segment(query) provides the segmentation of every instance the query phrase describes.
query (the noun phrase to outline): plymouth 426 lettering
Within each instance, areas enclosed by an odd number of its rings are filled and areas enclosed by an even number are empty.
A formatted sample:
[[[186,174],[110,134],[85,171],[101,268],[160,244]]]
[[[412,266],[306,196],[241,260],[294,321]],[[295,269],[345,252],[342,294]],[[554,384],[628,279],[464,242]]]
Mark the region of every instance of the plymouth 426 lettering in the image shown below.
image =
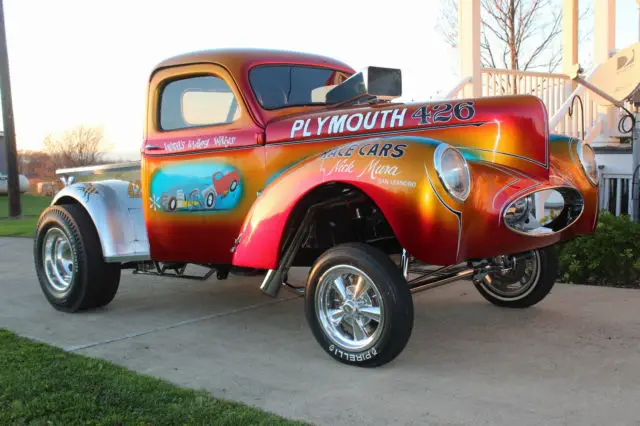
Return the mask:
[[[269,50],[226,49],[184,54],[163,61],[150,73],[140,180],[133,191],[130,182],[115,179],[68,185],[60,191],[39,220],[34,249],[36,271],[44,294],[53,307],[66,313],[106,306],[116,297],[122,271],[187,278],[226,278],[231,274],[258,276],[262,293],[275,298],[283,287],[304,296],[306,317],[314,338],[328,355],[345,364],[371,367],[386,364],[403,352],[413,330],[414,310],[412,294],[450,282],[468,280],[490,303],[507,308],[525,308],[541,302],[553,288],[558,271],[554,244],[594,231],[598,213],[598,169],[592,148],[580,140],[550,133],[543,101],[527,95],[410,103],[397,102],[402,93],[401,70],[373,67],[357,72],[342,62],[317,55]],[[294,265],[310,268],[305,284],[291,283],[287,273]],[[196,277],[184,273],[190,263],[210,268],[205,275]]]

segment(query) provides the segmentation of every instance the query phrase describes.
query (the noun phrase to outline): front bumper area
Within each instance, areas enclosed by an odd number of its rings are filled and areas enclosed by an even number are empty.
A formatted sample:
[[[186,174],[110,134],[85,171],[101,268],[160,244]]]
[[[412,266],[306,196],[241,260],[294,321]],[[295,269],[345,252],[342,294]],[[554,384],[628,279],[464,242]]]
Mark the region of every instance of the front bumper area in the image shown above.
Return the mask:
[[[548,180],[536,179],[504,166],[487,163],[477,163],[472,166],[476,189],[473,193],[473,199],[468,199],[462,212],[461,242],[457,260],[484,258],[510,253],[516,253],[552,245],[595,230],[598,213],[598,188],[593,186],[578,170],[562,169],[551,166]]]
[[[584,210],[584,200],[581,193],[574,188],[564,187],[536,191],[518,198],[510,203],[504,210],[502,217],[505,226],[512,231],[527,236],[551,235],[562,231],[574,223],[582,214]]]

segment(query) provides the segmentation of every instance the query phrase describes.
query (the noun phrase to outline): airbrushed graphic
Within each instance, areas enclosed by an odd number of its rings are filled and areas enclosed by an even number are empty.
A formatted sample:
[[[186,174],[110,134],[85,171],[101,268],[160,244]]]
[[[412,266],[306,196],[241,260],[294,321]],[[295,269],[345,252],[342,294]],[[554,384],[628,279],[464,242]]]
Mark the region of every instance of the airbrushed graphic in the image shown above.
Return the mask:
[[[193,164],[179,164],[160,169],[154,174],[151,184],[151,198],[157,201],[160,210],[166,212],[188,212],[192,213],[217,211],[234,209],[240,201],[242,196],[241,178],[238,171],[230,166],[214,162],[204,162]]]

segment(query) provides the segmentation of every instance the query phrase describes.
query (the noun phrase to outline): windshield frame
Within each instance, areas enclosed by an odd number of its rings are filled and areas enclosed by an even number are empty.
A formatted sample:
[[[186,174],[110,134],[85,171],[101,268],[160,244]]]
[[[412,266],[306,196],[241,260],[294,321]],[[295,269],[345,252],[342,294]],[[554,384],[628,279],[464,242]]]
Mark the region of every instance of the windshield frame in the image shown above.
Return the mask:
[[[306,64],[290,62],[280,62],[278,63],[269,63],[257,64],[251,67],[247,72],[247,79],[257,106],[266,111],[275,111],[290,108],[313,107],[325,107],[333,105],[335,103],[317,103],[310,103],[290,104],[282,106],[268,108],[262,105],[259,99],[251,77],[251,75],[256,69],[270,67],[287,67],[321,69],[337,72],[345,74],[348,78],[354,75],[355,71],[329,66],[324,66],[321,64]]]

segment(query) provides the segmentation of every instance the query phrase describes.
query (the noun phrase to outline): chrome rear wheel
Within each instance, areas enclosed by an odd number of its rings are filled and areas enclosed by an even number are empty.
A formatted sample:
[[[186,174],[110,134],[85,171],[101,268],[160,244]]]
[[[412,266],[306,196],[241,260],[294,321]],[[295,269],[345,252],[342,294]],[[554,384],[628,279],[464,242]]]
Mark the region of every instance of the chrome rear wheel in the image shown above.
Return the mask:
[[[63,293],[67,291],[71,285],[76,268],[74,264],[74,258],[70,241],[63,231],[57,227],[52,227],[46,232],[42,246],[44,263],[44,268],[48,283],[54,292]]]

